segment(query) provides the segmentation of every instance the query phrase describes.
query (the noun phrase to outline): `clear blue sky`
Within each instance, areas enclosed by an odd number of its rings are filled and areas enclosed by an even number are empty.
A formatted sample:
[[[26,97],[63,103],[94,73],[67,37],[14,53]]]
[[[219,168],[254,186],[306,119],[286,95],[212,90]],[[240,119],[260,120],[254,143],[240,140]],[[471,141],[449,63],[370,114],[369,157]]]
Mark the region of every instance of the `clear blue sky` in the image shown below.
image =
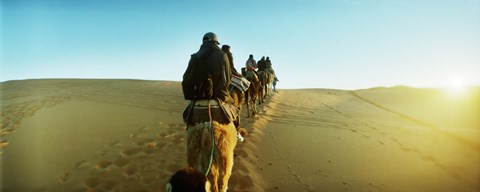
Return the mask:
[[[269,56],[280,80],[279,88],[326,88],[355,89],[382,86],[405,85],[423,87],[436,87],[444,85],[453,78],[460,78],[467,83],[480,85],[480,0],[300,0],[296,1],[268,0],[261,1],[239,0],[218,1],[182,0],[83,0],[79,1],[55,0],[1,0],[1,33],[0,38],[1,47],[0,82],[19,79],[44,78],[124,78],[180,81],[191,54],[198,50],[203,34],[211,31],[217,33],[221,44],[231,45],[237,70],[243,67],[249,54],[253,54],[257,60],[262,56]]]

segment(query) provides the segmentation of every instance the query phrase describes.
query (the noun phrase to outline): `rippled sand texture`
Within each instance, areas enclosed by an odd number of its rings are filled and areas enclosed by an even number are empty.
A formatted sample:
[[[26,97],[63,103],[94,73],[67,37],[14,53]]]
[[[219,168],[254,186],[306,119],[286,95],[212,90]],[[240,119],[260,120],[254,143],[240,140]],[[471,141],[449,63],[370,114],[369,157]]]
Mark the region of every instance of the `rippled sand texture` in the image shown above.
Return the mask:
[[[3,191],[158,191],[163,188],[168,177],[177,170],[185,166],[184,134],[185,128],[181,116],[183,109],[187,102],[183,100],[179,83],[125,80],[33,80],[2,83],[2,143],[2,185]]]
[[[235,163],[228,191],[430,191],[480,191],[480,95],[478,90],[474,99],[453,100],[435,90],[425,90],[397,87],[351,91],[319,89],[303,90],[281,90],[260,107],[260,115],[253,118],[246,118],[246,111],[242,113],[241,127],[246,130],[245,142],[238,144],[235,150]],[[179,82],[128,80],[26,80],[1,83],[1,123],[0,138],[1,162],[1,191],[162,191],[167,180],[175,171],[186,166],[185,153],[185,126],[182,119],[182,112],[188,102],[184,100]]]

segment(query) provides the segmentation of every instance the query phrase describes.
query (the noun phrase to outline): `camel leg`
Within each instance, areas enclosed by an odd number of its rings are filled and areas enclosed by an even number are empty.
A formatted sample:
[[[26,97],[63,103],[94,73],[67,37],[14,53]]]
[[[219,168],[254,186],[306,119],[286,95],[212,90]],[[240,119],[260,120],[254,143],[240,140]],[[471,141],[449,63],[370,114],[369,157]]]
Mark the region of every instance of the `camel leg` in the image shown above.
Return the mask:
[[[249,110],[250,101],[248,100],[252,99],[249,97],[252,97],[248,95],[250,95],[249,92],[251,90],[247,90],[246,95],[245,93],[246,100],[245,98],[246,102],[245,102],[247,106],[247,116],[249,119],[250,115],[250,108]]]
[[[252,116],[256,116],[258,114],[256,108],[256,101],[257,97],[252,97],[253,102],[252,103]]]
[[[263,101],[262,99],[264,94],[263,90],[263,86],[261,86],[259,90],[257,98],[258,97],[259,97],[258,102],[259,106],[260,105],[264,102]]]

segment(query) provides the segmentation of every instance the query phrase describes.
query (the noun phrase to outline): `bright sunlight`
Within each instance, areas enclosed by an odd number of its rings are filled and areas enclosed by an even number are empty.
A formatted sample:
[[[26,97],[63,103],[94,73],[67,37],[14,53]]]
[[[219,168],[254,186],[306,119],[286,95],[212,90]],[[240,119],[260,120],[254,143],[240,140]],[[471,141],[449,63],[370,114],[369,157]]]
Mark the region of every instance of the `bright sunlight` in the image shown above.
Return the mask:
[[[455,96],[459,96],[463,95],[467,92],[468,88],[468,86],[464,79],[460,77],[454,77],[452,78],[451,78],[445,88],[446,92],[450,94]]]

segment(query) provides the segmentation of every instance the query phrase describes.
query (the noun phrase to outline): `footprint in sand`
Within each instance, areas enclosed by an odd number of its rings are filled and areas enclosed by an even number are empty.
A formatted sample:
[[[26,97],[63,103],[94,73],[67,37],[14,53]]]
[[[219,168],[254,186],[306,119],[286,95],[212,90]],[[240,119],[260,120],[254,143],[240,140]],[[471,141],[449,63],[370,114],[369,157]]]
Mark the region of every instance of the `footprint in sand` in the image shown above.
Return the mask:
[[[9,143],[9,141],[7,140],[1,140],[0,143],[0,148],[2,148],[8,145]]]
[[[158,136],[156,137],[161,138],[165,138],[167,135],[167,133],[163,132],[156,135]]]
[[[140,166],[140,170],[143,172],[144,171],[150,171],[156,169],[155,164],[150,162],[146,162],[148,163],[143,164]]]
[[[155,182],[157,179],[150,177],[146,177],[148,178],[144,178],[141,182],[144,186],[148,186]]]
[[[59,178],[59,182],[62,184],[68,183],[70,180],[70,178],[71,172],[68,172],[64,174]]]
[[[106,169],[107,168],[113,164],[112,161],[104,160],[102,161],[101,161],[96,164],[96,168],[102,170]]]
[[[104,157],[107,156],[107,155],[109,151],[108,148],[107,150],[96,152],[96,155],[100,157]]]
[[[126,177],[129,178],[135,176],[135,175],[138,171],[138,168],[137,167],[132,165],[133,166],[130,166],[124,169],[122,174]]]
[[[140,147],[132,147],[130,148],[129,148],[121,152],[121,155],[125,156],[132,157],[138,154],[141,149]]]
[[[102,187],[105,191],[114,191],[118,186],[118,182],[113,181],[109,180],[107,180],[103,182]]]
[[[14,129],[5,129],[0,131],[0,136],[3,136],[1,137],[9,135],[13,130]]]
[[[130,160],[122,158],[118,158],[120,159],[115,159],[117,160],[113,161],[113,165],[117,166],[118,167],[124,167],[130,163]]]
[[[81,168],[86,168],[90,166],[90,163],[88,161],[84,160],[77,162],[74,167],[74,168],[83,169]]]
[[[114,142],[113,142],[108,145],[110,147],[108,148],[113,148],[118,147],[122,145],[120,142],[116,141]]]
[[[404,147],[402,144],[400,144],[401,148],[402,151],[409,152],[416,152],[419,151],[415,148]]]
[[[102,182],[101,178],[95,177],[90,177],[92,178],[87,178],[83,183],[84,187],[86,187],[88,189],[93,189],[99,186]]]
[[[167,171],[171,172],[169,173],[174,173],[183,167],[181,166],[183,165],[177,164],[169,164],[167,167]]]
[[[399,140],[393,137],[391,137],[391,140],[398,144],[400,144]]]
[[[142,133],[146,132],[150,130],[150,128],[146,127],[142,127],[138,129],[138,132]]]
[[[153,147],[151,146],[145,146],[143,149],[144,154],[149,155],[153,154],[155,151],[154,145]]]
[[[151,138],[147,138],[136,142],[136,144],[141,146],[154,142],[155,140]]]
[[[156,142],[156,147],[160,149],[161,149],[165,148],[166,144],[165,142],[158,142],[157,144]]]
[[[172,128],[170,126],[170,128],[166,130],[166,134],[167,136],[172,135],[173,135],[177,132]]]
[[[176,128],[177,126],[177,124],[171,123],[169,124],[168,125],[168,130],[171,130]]]
[[[131,133],[129,137],[132,138],[139,138],[139,134],[135,133],[132,133],[132,135]]]
[[[424,160],[432,162],[436,162],[436,160],[433,156],[421,154],[420,157]]]

